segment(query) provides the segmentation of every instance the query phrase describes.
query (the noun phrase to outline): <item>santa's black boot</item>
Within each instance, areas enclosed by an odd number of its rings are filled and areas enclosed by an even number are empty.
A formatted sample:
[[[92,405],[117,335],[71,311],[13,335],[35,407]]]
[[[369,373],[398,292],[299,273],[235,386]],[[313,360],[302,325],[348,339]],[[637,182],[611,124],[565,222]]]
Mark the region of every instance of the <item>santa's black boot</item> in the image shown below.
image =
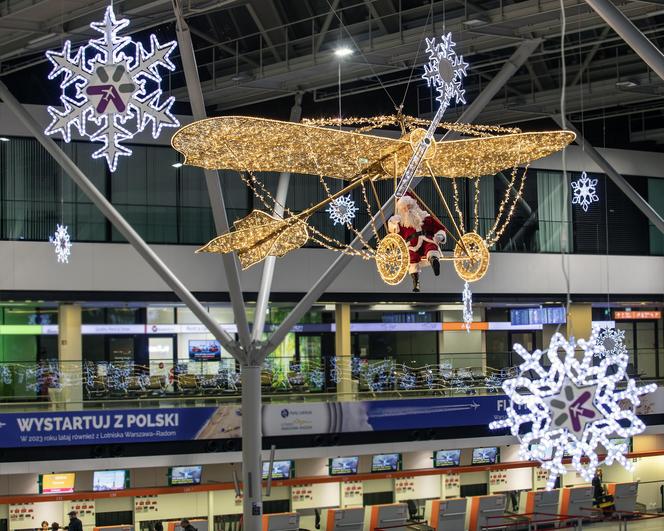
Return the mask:
[[[439,276],[440,272],[440,263],[438,257],[434,256],[429,257],[429,262],[431,266],[435,276]]]
[[[416,272],[411,274],[413,285],[412,291],[415,292],[420,292],[419,273]]]

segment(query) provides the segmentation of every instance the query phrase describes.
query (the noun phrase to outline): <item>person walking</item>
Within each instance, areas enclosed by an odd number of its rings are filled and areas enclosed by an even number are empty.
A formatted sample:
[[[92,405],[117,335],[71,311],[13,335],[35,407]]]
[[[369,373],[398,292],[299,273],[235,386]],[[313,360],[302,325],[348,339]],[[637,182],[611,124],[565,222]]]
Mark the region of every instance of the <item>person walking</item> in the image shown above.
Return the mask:
[[[197,529],[192,525],[191,524],[188,519],[185,518],[181,520],[180,525],[182,529],[182,531],[197,531]]]
[[[68,531],[83,531],[83,528],[81,520],[77,518],[77,512],[73,510],[68,513],[70,521],[67,527]]]

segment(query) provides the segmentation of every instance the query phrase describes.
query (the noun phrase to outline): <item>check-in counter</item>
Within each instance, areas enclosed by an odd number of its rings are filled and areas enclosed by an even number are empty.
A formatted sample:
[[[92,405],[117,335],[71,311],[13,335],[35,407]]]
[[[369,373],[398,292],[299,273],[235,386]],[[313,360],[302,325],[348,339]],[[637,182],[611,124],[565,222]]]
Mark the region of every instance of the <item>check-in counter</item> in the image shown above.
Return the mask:
[[[365,515],[365,521],[364,530],[373,531],[378,528],[390,527],[398,531],[399,527],[407,524],[409,518],[409,514],[407,504],[403,503],[396,503],[392,504],[386,504],[370,506],[366,508]]]
[[[207,519],[190,519],[189,521],[192,526],[198,531],[208,531],[209,526]],[[170,521],[165,523],[165,531],[183,531],[183,529],[180,525],[180,520],[175,521]]]
[[[276,513],[274,514],[264,514],[262,517],[262,531],[299,531],[299,517],[298,513]]]
[[[582,486],[578,487],[566,487],[561,490],[560,499],[559,514],[563,516],[578,516],[588,518],[594,516],[593,505],[593,490],[592,486]]]
[[[452,498],[444,500],[427,500],[425,507],[425,519],[433,530],[455,531],[465,531],[467,500],[464,498]]]
[[[96,531],[134,531],[134,526],[130,524],[128,525],[124,525],[104,526],[94,527],[93,530]]]
[[[607,493],[614,498],[615,511],[635,512],[635,509],[638,491],[638,482],[628,482],[626,483],[609,483],[607,486]]]
[[[560,501],[560,489],[555,489],[550,491],[543,490],[533,491],[525,491],[521,492],[519,505],[521,512],[529,515],[530,520],[534,522],[553,519],[549,515],[557,515]]]
[[[351,507],[340,509],[326,509],[323,513],[323,521],[325,531],[363,531],[365,510],[365,507]]]
[[[505,514],[506,498],[505,494],[494,494],[496,495],[476,496],[470,498],[468,514],[468,531],[479,531],[483,526],[492,525],[498,525],[502,523],[502,519],[492,517],[500,516]]]

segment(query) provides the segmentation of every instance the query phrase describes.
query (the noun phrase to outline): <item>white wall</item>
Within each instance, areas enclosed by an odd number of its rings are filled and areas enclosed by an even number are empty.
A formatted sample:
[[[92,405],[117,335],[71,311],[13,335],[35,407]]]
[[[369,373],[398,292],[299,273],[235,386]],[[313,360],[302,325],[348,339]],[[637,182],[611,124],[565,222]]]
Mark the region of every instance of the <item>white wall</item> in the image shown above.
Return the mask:
[[[0,290],[118,291],[171,291],[129,245],[74,243],[69,265],[56,265],[51,245],[46,242],[1,241],[0,246]],[[664,292],[664,257],[571,255],[569,259],[571,293],[598,293],[655,294]],[[559,255],[496,253],[492,258],[487,275],[473,285],[473,294],[524,294],[532,293],[561,294],[567,291]],[[154,250],[191,291],[227,292],[225,276],[221,272],[221,256],[194,253],[194,246],[153,246]],[[278,260],[272,291],[286,293],[302,293],[314,284],[338,254],[327,250],[299,249]],[[354,259],[328,289],[327,293],[410,293],[410,285],[407,281],[393,288],[381,282],[372,261]],[[461,293],[462,284],[451,267],[446,264],[436,284],[423,289],[438,293]],[[258,290],[262,268],[259,264],[242,273],[242,284],[245,291],[254,292]]]

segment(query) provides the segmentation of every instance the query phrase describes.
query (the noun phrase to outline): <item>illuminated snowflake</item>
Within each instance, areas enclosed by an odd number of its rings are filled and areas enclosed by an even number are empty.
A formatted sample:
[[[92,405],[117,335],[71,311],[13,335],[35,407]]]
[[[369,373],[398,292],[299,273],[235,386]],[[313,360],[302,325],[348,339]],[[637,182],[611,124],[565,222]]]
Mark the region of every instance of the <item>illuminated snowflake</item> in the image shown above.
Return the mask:
[[[344,225],[351,224],[356,215],[355,213],[360,209],[355,206],[355,202],[352,200],[350,195],[346,196],[341,196],[332,201],[326,210],[329,214],[331,219],[335,225],[339,224]]]
[[[627,349],[624,344],[625,332],[626,331],[607,327],[606,328],[596,329],[595,332],[597,335],[597,343],[603,347],[603,350],[596,354],[597,357],[627,355]]]
[[[606,449],[605,463],[610,466],[615,460],[631,471],[632,464],[626,459],[627,445],[611,440],[611,436],[627,438],[643,432],[646,426],[635,414],[641,395],[656,391],[656,384],[637,387],[635,381],[627,376],[628,355],[624,353],[603,357],[596,366],[593,359],[603,349],[594,331],[589,340],[568,341],[559,333],[553,335],[548,349],[544,353],[539,349],[530,353],[518,343],[513,348],[523,359],[518,377],[504,381],[503,388],[510,400],[506,419],[492,422],[490,429],[510,428],[513,435],[519,438],[521,444],[520,455],[523,459],[537,460],[549,474],[547,489],[552,489],[558,476],[567,472],[561,460],[568,455],[572,457],[572,464],[586,481],[591,481],[599,462],[597,447]],[[580,360],[575,355],[575,347],[584,353]],[[541,363],[543,354],[547,359],[548,370]],[[584,464],[582,458],[589,458]]]
[[[71,129],[75,126],[81,136],[88,137],[94,142],[100,142],[104,145],[92,154],[93,158],[106,158],[110,171],[115,171],[119,156],[130,156],[132,151],[121,143],[141,132],[152,122],[152,136],[157,139],[163,127],[179,127],[179,122],[170,112],[175,99],[171,96],[162,101],[160,66],[172,71],[176,68],[169,56],[176,47],[176,42],[160,44],[155,35],[150,35],[150,49],[145,49],[141,43],[133,41],[130,36],[119,36],[118,32],[129,25],[129,19],[116,19],[113,9],[109,5],[102,22],[93,22],[90,27],[103,35],[99,38],[90,40],[72,55],[71,41],[66,41],[61,52],[46,52],[47,57],[54,66],[48,77],[52,79],[62,75],[60,86],[62,90],[61,100],[65,110],[47,107],[53,120],[45,131],[48,135],[60,133],[67,144],[71,139]]]
[[[590,179],[584,170],[579,179],[570,183],[573,190],[572,204],[580,204],[584,211],[587,212],[590,204],[600,201],[596,191],[596,187],[599,179]]]
[[[67,226],[59,225],[58,223],[55,233],[49,237],[49,242],[53,244],[58,263],[68,263],[69,257],[71,253],[72,244],[68,233]]]
[[[465,327],[467,332],[469,332],[471,324],[473,321],[472,298],[472,293],[469,286],[469,282],[465,282],[464,289],[462,294],[463,308],[463,318]]]
[[[463,56],[458,56],[454,50],[455,44],[452,40],[452,34],[442,35],[440,42],[436,42],[436,38],[426,39],[427,46],[426,50],[429,55],[429,63],[424,65],[425,72],[422,77],[427,81],[428,86],[433,86],[438,92],[437,100],[445,107],[449,106],[451,99],[455,98],[456,102],[465,104],[465,91],[462,87],[462,80],[467,74],[468,64],[463,60]]]

